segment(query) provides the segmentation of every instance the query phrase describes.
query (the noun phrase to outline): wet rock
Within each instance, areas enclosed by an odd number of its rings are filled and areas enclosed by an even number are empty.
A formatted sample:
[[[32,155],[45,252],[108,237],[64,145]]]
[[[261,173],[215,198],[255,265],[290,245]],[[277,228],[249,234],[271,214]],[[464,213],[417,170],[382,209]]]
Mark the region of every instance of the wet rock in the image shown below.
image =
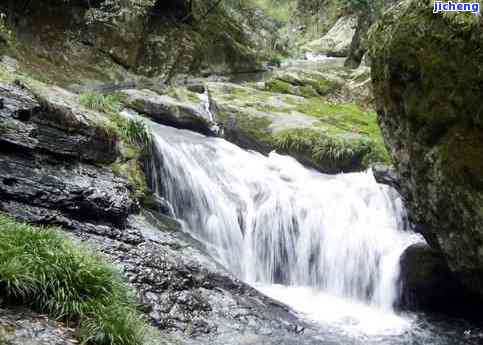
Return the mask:
[[[70,158],[103,163],[109,163],[114,161],[117,155],[116,138],[110,135],[101,124],[105,119],[99,114],[83,109],[72,99],[76,96],[59,88],[50,88],[39,86],[35,95],[30,91],[21,85],[0,84],[0,95],[3,105],[0,109],[0,140],[5,143],[12,144],[24,149],[31,150],[45,151]]]
[[[400,283],[401,295],[399,307],[404,309],[434,312],[440,312],[452,314],[463,313],[467,315],[476,312],[472,310],[474,303],[482,303],[469,292],[456,278],[449,268],[444,255],[440,252],[432,249],[425,244],[416,244],[407,248],[402,255],[400,259],[401,272],[400,275]]]
[[[81,221],[90,221],[94,220],[107,222],[122,226],[131,210],[135,209],[135,203],[130,199],[127,182],[114,176],[111,171],[90,165],[74,162],[70,163],[61,161],[49,156],[38,154],[23,155],[19,156],[11,152],[5,154],[3,146],[0,150],[0,202],[14,201],[61,212]]]
[[[123,93],[127,96],[126,101],[126,105],[140,113],[147,115],[155,121],[160,123],[178,128],[193,130],[204,134],[211,135],[215,134],[212,129],[215,124],[207,117],[207,115],[195,106],[177,100],[167,95],[161,95],[149,90],[132,90],[124,90]]]
[[[389,185],[399,191],[400,185],[399,177],[396,170],[392,166],[388,166],[383,164],[375,164],[371,166],[375,178],[378,183]]]
[[[0,344],[5,345],[75,345],[79,342],[75,339],[73,329],[68,328],[64,325],[53,320],[48,319],[46,316],[37,314],[25,309],[14,309],[12,310],[0,309]]]
[[[431,247],[444,253],[451,270],[464,280],[467,287],[483,297],[483,125],[481,96],[483,88],[482,52],[473,48],[483,44],[482,17],[463,14],[433,15],[428,12],[430,1],[405,1],[390,9],[374,28],[371,39],[372,76],[379,120],[385,140],[388,145],[397,171],[400,176],[401,191],[406,203],[412,222],[418,224],[425,230],[423,234]]]

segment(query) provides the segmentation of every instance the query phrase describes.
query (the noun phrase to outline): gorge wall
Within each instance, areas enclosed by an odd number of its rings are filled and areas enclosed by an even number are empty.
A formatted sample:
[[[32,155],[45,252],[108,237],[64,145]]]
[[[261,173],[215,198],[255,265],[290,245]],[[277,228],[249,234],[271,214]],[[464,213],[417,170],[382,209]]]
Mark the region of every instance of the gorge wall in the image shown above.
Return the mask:
[[[387,13],[373,30],[371,42],[372,76],[379,120],[387,144],[396,167],[401,177],[401,188],[412,218],[431,246],[444,253],[450,266],[474,293],[482,295],[483,280],[483,128],[481,95],[482,91],[482,52],[476,48],[482,45],[482,17],[464,13],[432,14],[430,0],[403,1]]]

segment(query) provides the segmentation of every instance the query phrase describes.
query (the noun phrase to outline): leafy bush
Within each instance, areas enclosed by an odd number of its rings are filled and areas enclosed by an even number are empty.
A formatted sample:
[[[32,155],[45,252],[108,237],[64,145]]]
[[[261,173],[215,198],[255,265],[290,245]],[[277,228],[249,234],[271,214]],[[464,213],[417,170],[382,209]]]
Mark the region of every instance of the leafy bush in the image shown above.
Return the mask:
[[[83,246],[75,244],[64,236],[56,229],[37,227],[18,222],[0,213],[0,292],[4,302],[25,305],[37,311],[67,322],[78,329],[78,334],[83,344],[108,345],[138,345],[142,343],[145,328],[145,324],[137,310],[133,294],[121,279],[120,274],[102,258]]]

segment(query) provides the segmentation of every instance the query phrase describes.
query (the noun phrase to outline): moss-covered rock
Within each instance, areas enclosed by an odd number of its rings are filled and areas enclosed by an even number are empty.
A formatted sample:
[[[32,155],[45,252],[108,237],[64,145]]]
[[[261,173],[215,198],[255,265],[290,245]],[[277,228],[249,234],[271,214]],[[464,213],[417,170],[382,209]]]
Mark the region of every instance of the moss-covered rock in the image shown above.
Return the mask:
[[[413,221],[422,225],[423,233],[432,247],[441,250],[448,260],[451,269],[462,277],[469,288],[481,295],[483,290],[483,127],[483,103],[480,98],[483,91],[483,50],[476,48],[483,45],[483,18],[467,13],[432,14],[431,1],[425,0],[404,1],[386,14],[373,30],[371,39],[372,75],[379,119],[385,139],[390,147],[391,155],[401,176],[402,191],[407,202]]]
[[[225,137],[243,147],[266,153],[275,150],[293,156],[305,164],[327,173],[358,171],[366,169],[373,162],[388,162],[389,158],[384,146],[375,113],[363,109],[354,103],[333,103],[322,97],[312,89],[313,94],[304,95],[305,97],[293,95],[287,92],[288,88],[301,88],[311,85],[295,86],[276,78],[277,83],[271,82],[266,84],[272,86],[269,92],[250,87],[226,83],[207,83],[212,100],[215,104],[217,120],[221,122],[225,130]]]

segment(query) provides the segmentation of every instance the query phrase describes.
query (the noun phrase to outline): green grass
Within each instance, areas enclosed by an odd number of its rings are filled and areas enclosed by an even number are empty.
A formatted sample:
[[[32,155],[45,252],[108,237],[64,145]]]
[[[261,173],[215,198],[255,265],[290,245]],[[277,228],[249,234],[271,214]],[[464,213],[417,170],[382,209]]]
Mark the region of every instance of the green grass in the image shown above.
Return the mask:
[[[45,313],[54,318],[64,321],[77,328],[79,338],[83,344],[108,345],[141,345],[146,325],[137,309],[133,293],[122,280],[120,274],[104,259],[87,248],[68,239],[57,229],[38,227],[20,223],[5,215],[0,214],[0,292],[4,303],[11,303],[25,305],[41,313]]]
[[[115,131],[127,142],[138,147],[142,150],[149,150],[151,146],[151,135],[143,121],[139,119],[133,119],[122,116],[118,113],[122,110],[124,96],[118,93],[108,94],[104,94],[93,92],[89,92],[79,95],[79,102],[88,109],[90,109],[105,113],[109,115],[110,123],[114,127],[110,128]]]
[[[79,102],[87,108],[102,112],[109,116],[109,122],[103,124],[108,131],[121,138],[121,157],[111,166],[114,174],[126,178],[129,182],[132,197],[142,201],[149,194],[149,190],[145,175],[142,168],[142,158],[151,153],[152,145],[152,136],[145,123],[140,119],[134,119],[123,116],[119,114],[123,107],[123,103],[124,96],[116,93],[106,95],[98,93],[91,92],[80,95]]]
[[[103,94],[96,92],[87,92],[79,95],[79,102],[87,108],[102,112],[108,113],[113,112],[117,112],[121,111],[122,107],[123,96],[119,93],[107,94]]]
[[[338,165],[341,162],[349,162],[358,157],[363,158],[371,149],[371,144],[370,140],[363,138],[354,139],[350,140],[339,137],[330,136],[320,130],[308,128],[297,128],[284,130],[276,134],[275,139],[275,146],[283,152],[295,154],[299,154],[312,158],[321,163]]]

